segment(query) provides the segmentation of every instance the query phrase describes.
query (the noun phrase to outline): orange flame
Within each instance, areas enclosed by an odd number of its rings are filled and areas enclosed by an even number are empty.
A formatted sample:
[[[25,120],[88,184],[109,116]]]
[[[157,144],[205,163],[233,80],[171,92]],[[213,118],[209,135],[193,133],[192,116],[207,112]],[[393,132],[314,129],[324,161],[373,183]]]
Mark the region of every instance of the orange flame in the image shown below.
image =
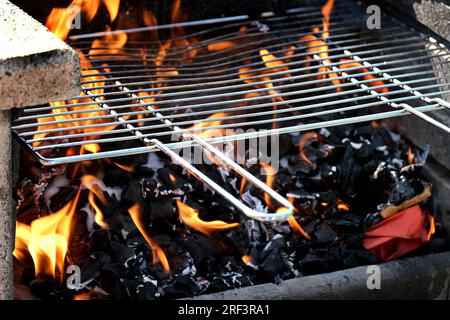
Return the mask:
[[[62,277],[64,274],[64,264],[70,238],[72,227],[72,218],[75,213],[79,198],[81,189],[79,189],[74,199],[70,201],[61,209],[55,213],[36,219],[29,226],[20,222],[16,222],[16,246],[14,252],[14,256],[21,261],[25,256],[27,251],[31,256],[34,263],[36,276],[51,276],[56,279],[57,273]]]
[[[207,139],[216,137],[220,137],[225,135],[225,131],[224,129],[216,128],[205,130],[205,128],[208,128],[220,126],[222,124],[222,120],[218,120],[210,121],[211,119],[215,119],[225,117],[227,113],[220,112],[212,115],[207,118],[208,121],[204,123],[200,122],[186,129],[192,131],[191,133],[196,134],[201,138],[203,139]]]
[[[343,70],[344,70],[348,68],[361,68],[355,71],[357,73],[367,73],[370,71],[366,68],[362,68],[360,67],[364,66],[358,62],[354,61],[350,61],[348,62],[340,65],[339,68]],[[383,81],[379,80],[372,80],[377,78],[373,75],[371,74],[367,74],[365,76],[364,74],[364,79],[371,82],[366,83],[369,86],[381,86],[385,84]],[[376,92],[381,93],[385,93],[389,91],[388,88],[383,87],[385,88],[379,88],[375,90]],[[341,63],[349,60],[341,59]]]
[[[271,165],[267,163],[261,162],[261,166],[265,172],[266,176],[266,184],[271,188],[275,187],[274,186],[274,177],[276,173],[276,171]],[[273,206],[271,202],[271,198],[269,194],[265,193],[264,195],[264,199],[268,207],[272,210]]]
[[[164,252],[158,244],[154,242],[144,227],[140,217],[142,209],[140,205],[136,204],[131,207],[128,211],[133,221],[144,238],[152,251],[153,257],[153,265],[159,261],[165,272],[170,272],[170,266],[167,258]]]
[[[178,200],[177,201],[178,211],[181,219],[183,223],[192,228],[198,231],[207,235],[211,235],[219,231],[228,229],[233,228],[239,227],[239,223],[227,223],[223,221],[218,220],[212,221],[204,221],[199,218],[199,212]]]
[[[305,134],[304,134],[300,140],[299,143],[299,150],[301,158],[311,166],[313,165],[312,161],[306,156],[305,152],[305,148],[306,144],[313,140],[317,139],[317,134],[314,132],[309,132]]]
[[[430,240],[432,236],[435,232],[436,231],[435,226],[435,220],[433,216],[429,214],[428,213],[427,218],[428,218],[429,230],[427,238],[427,240]]]
[[[87,21],[91,21],[95,16],[99,8],[102,1],[98,0],[73,0],[71,4],[66,8],[53,8],[46,21],[46,26],[56,35],[64,41],[68,36],[72,27],[73,22],[80,13],[84,13],[86,17]],[[109,13],[111,22],[114,21],[117,16],[120,4],[120,0],[102,0]]]
[[[339,198],[336,198],[336,206],[339,211],[349,211],[350,209],[349,205],[343,201]]]
[[[322,7],[321,12],[323,17],[322,22],[323,20],[323,32],[322,34],[324,39],[327,39],[329,36],[329,21],[330,15],[333,9],[334,4],[334,0],[328,0],[326,4]]]
[[[102,190],[100,186],[101,182],[97,177],[90,175],[84,175],[81,182],[89,191],[88,200],[95,212],[95,222],[101,227],[105,229],[108,227],[101,210],[98,206],[95,201],[95,195],[104,205],[107,201]]]
[[[129,173],[133,173],[135,172],[135,168],[132,166],[127,166],[114,162],[115,165],[121,169]]]
[[[408,151],[407,156],[408,164],[410,165],[414,164],[414,154],[413,154],[411,146],[408,146]]]
[[[248,255],[244,255],[243,257],[242,255],[242,261],[245,263],[243,264],[249,265],[247,264],[251,263],[251,257]]]

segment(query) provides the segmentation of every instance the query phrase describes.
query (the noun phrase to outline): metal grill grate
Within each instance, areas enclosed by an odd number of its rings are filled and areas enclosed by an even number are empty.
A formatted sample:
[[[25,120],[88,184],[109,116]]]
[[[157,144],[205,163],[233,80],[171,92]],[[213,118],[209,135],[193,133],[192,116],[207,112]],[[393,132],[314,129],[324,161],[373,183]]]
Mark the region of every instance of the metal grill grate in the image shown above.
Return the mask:
[[[381,30],[366,30],[361,7],[346,1],[339,1],[330,18],[330,36],[323,40],[321,32],[313,31],[315,26],[322,27],[322,15],[319,7],[295,9],[282,16],[267,14],[258,21],[251,21],[244,17],[238,17],[185,23],[183,35],[179,33],[180,25],[149,27],[129,31],[126,46],[118,50],[119,34],[111,35],[94,50],[90,50],[93,39],[92,35],[74,36],[72,45],[88,59],[82,74],[83,92],[72,100],[24,109],[11,126],[16,137],[44,163],[55,164],[149,152],[161,148],[154,143],[156,138],[168,148],[178,148],[198,142],[194,139],[178,141],[173,132],[187,135],[195,125],[197,135],[212,129],[224,130],[229,129],[234,133],[214,138],[204,137],[207,142],[213,143],[255,137],[263,130],[268,134],[280,134],[406,115],[412,113],[450,133],[450,129],[423,113],[450,107],[442,98],[450,92],[449,65],[450,53],[446,46],[429,36],[388,16],[383,17]],[[155,40],[155,34],[179,32],[163,53],[161,46],[169,42]],[[79,150],[97,143],[101,149],[97,152],[71,152],[74,148]],[[311,40],[313,35],[327,44]],[[106,51],[110,46],[116,49]]]

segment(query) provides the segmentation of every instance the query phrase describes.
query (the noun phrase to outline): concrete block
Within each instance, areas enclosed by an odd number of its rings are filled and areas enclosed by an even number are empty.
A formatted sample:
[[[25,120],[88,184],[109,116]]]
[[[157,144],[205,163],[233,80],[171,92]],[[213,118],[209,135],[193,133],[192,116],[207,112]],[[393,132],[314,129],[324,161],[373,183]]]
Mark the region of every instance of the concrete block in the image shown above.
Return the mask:
[[[53,34],[44,26],[7,0],[0,0],[0,110],[42,104],[50,101],[67,99],[80,93],[80,84],[79,80],[80,74],[79,59],[75,51]]]

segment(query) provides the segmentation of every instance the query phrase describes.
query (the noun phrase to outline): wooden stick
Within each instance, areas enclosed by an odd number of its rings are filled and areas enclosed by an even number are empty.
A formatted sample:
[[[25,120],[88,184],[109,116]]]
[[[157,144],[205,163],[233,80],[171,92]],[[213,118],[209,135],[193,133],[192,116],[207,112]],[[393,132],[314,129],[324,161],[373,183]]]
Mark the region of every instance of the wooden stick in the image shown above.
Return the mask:
[[[431,187],[428,185],[426,185],[422,193],[412,198],[405,201],[399,205],[398,206],[394,205],[389,206],[383,210],[382,210],[380,214],[383,218],[384,219],[388,218],[396,214],[401,211],[411,207],[424,201],[430,197],[431,195]]]

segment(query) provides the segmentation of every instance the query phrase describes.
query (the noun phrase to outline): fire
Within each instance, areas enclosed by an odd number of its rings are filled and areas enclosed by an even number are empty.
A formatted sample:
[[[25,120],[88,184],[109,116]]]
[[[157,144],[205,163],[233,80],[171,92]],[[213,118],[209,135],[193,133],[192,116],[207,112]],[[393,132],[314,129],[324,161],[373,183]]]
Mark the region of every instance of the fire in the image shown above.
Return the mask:
[[[202,139],[207,139],[224,136],[226,132],[224,129],[213,128],[221,125],[223,120],[212,120],[225,117],[226,113],[220,112],[216,113],[209,117],[207,119],[205,122],[200,122],[186,129],[192,131],[191,133],[196,134]],[[207,130],[204,128],[212,128]]]
[[[101,39],[95,39],[92,44],[88,55],[102,55],[95,58],[99,60],[103,59],[105,60],[110,59],[114,59],[114,56],[108,56],[108,54],[114,55],[121,53],[123,48],[127,42],[128,38],[127,34],[123,32],[120,32],[112,34],[108,34]],[[110,31],[109,26],[105,31]]]
[[[305,231],[297,221],[294,216],[290,216],[287,221],[292,229],[297,232],[301,234],[302,236],[308,240],[312,240],[308,233]],[[280,208],[275,212],[280,213],[281,213],[287,210],[287,208]]]
[[[338,198],[336,198],[336,206],[339,211],[349,211],[350,209],[349,205],[340,199]]]
[[[285,71],[289,70],[284,64],[281,60],[279,60],[276,56],[272,54],[266,49],[263,49],[259,51],[261,58],[264,62],[266,67],[272,69],[271,72],[276,72]]]
[[[347,69],[348,68],[361,68],[355,71],[358,73],[367,73],[370,71],[366,68],[362,68],[362,64],[359,63],[355,61],[351,61],[343,59],[341,59],[341,62],[347,62],[345,63],[340,65],[339,68],[343,70]],[[385,84],[383,81],[379,80],[372,80],[377,78],[374,75],[370,74],[364,74],[364,79],[371,82],[366,83],[369,86],[381,86]],[[388,88],[379,88],[375,90],[379,93],[384,93],[388,92]]]
[[[132,166],[127,166],[114,162],[115,165],[121,169],[129,173],[133,173],[135,172],[135,168]]]
[[[414,154],[413,154],[411,146],[408,146],[408,151],[407,156],[408,164],[410,165],[414,164]]]
[[[242,255],[242,261],[245,262],[243,263],[247,265],[251,263],[251,257],[248,255],[244,255],[243,257]]]
[[[429,228],[429,231],[427,236],[427,240],[430,240],[431,236],[435,233],[436,229],[435,228],[435,220],[433,216],[429,214],[427,216],[428,220]]]
[[[178,212],[183,223],[192,228],[198,231],[207,235],[211,235],[219,231],[239,227],[239,223],[227,223],[223,221],[218,220],[212,221],[204,221],[199,218],[199,212],[195,209],[192,208],[177,199]]]
[[[220,41],[222,42],[218,42],[208,45],[208,51],[213,52],[220,51],[232,48],[233,47],[236,45],[234,42],[230,41]]]
[[[80,194],[80,188],[72,201],[70,201],[61,209],[55,213],[36,219],[29,226],[20,222],[16,222],[16,245],[14,255],[17,259],[21,260],[25,257],[27,252],[30,254],[34,263],[36,277],[47,276],[52,276],[55,280],[59,274],[61,277],[65,274],[64,265],[72,228],[72,218],[75,213]]]
[[[105,229],[109,226],[108,225],[105,220],[103,214],[101,210],[98,206],[95,201],[96,196],[101,202],[105,204],[107,202],[101,187],[102,183],[97,177],[90,175],[84,175],[82,179],[82,184],[89,190],[88,199],[89,203],[95,212],[95,222],[101,227]]]
[[[311,166],[313,165],[312,161],[306,156],[305,152],[305,148],[306,144],[310,143],[312,140],[316,140],[317,138],[317,134],[314,132],[309,132],[305,134],[304,134],[300,140],[299,145],[299,150],[301,158]]]
[[[322,22],[323,20],[323,38],[326,39],[329,37],[329,20],[332,9],[333,11],[334,4],[334,0],[328,0],[326,4],[322,7],[321,12],[323,17]]]
[[[46,25],[55,35],[64,40],[67,38],[72,28],[72,24],[79,14],[83,13],[85,15],[88,22],[94,18],[102,2],[105,6],[109,14],[111,23],[117,16],[120,4],[120,0],[73,0],[71,4],[66,8],[53,8],[46,21]]]
[[[136,204],[128,210],[129,213],[133,221],[144,238],[152,251],[153,257],[153,264],[160,263],[166,273],[170,272],[170,266],[167,258],[164,252],[158,244],[152,240],[152,239],[145,228],[140,218],[142,209],[140,205]]]
[[[265,172],[266,176],[266,184],[271,188],[275,187],[274,186],[274,179],[276,172],[276,170],[269,164],[262,162],[261,161],[261,166]],[[264,194],[264,199],[268,207],[272,210],[273,206],[271,202],[271,198],[268,194]]]

